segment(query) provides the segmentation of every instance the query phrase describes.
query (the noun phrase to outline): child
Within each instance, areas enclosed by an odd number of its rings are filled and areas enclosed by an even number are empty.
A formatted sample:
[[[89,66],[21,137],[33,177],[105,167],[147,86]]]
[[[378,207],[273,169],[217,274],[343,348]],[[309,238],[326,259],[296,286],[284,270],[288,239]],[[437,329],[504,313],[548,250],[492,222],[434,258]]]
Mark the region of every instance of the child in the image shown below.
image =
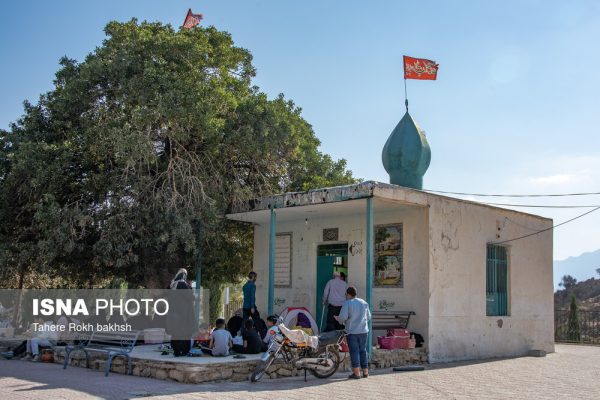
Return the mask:
[[[244,329],[242,333],[243,345],[234,345],[233,350],[238,353],[247,354],[257,354],[261,352],[266,350],[266,345],[262,341],[258,333],[254,327],[253,319],[249,318],[244,321]]]
[[[230,332],[225,329],[225,320],[221,318],[216,320],[215,328],[211,334],[210,339],[209,347],[210,347],[212,356],[225,356],[229,355],[229,350],[233,344],[233,340]]]
[[[277,317],[274,315],[270,315],[272,316],[267,317],[266,323],[267,327],[267,332],[264,338],[263,337],[263,342],[267,344],[267,346],[269,346],[273,340],[276,334],[280,333],[279,327],[276,325],[277,321]]]

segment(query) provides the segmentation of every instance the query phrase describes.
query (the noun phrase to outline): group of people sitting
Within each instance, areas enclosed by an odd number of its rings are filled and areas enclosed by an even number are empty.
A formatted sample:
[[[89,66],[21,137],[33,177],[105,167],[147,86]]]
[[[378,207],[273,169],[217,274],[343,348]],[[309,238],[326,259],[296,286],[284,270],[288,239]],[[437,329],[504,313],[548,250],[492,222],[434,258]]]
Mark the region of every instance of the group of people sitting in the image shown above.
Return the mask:
[[[215,327],[210,336],[209,349],[207,352],[213,356],[226,356],[233,352],[240,354],[257,354],[266,351],[272,340],[279,331],[277,324],[277,316],[272,315],[267,318],[266,323],[261,319],[246,318],[244,321],[238,314],[229,320],[227,327],[224,319],[220,318],[216,320]]]

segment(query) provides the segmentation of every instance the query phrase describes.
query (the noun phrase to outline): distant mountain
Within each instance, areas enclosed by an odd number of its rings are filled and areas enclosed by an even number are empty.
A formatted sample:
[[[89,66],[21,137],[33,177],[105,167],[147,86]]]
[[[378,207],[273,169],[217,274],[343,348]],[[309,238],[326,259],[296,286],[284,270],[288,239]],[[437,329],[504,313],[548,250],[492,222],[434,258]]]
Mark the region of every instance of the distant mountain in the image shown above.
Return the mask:
[[[570,257],[564,260],[558,261],[554,261],[554,289],[559,289],[558,285],[564,275],[570,275],[577,279],[577,281],[584,281],[594,277],[598,277],[595,269],[600,268],[600,249],[596,250],[596,251],[584,253],[576,257]]]

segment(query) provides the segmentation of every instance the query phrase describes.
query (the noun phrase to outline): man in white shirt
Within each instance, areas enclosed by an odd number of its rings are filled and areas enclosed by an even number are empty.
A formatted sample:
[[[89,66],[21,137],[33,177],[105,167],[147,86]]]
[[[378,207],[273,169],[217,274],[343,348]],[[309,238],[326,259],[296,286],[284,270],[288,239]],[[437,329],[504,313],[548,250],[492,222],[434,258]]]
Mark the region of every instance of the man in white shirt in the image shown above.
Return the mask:
[[[26,347],[26,355],[21,359],[30,360],[36,362],[40,360],[39,347],[51,347],[55,345],[60,335],[60,330],[55,327],[53,321],[45,321],[38,319],[33,326],[36,327],[29,330],[33,337],[27,340]],[[63,321],[61,319],[61,323],[56,325],[62,325]]]
[[[343,325],[339,324],[335,317],[339,315],[342,307],[346,300],[346,295],[347,283],[340,278],[340,273],[336,270],[333,274],[333,278],[326,284],[323,295],[323,303],[327,305],[327,325],[325,331],[329,331],[343,329]]]

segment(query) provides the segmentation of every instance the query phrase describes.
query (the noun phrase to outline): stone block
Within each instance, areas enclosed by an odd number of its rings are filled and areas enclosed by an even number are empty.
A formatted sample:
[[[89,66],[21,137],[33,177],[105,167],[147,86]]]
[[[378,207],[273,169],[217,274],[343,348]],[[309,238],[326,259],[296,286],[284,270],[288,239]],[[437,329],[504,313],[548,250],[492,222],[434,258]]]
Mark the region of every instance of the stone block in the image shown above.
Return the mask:
[[[185,382],[188,383],[194,384],[198,383],[203,382],[202,377],[203,374],[202,373],[194,372],[186,376],[186,378]]]
[[[236,373],[231,377],[230,381],[235,382],[239,382],[249,380],[249,375],[247,374]]]
[[[184,382],[184,374],[181,370],[177,369],[173,369],[169,371],[168,375],[170,379],[180,382]]]
[[[228,379],[232,377],[233,375],[233,369],[231,368],[224,368],[220,370],[220,372],[221,378],[226,379]]]
[[[115,373],[126,374],[127,372],[127,366],[125,365],[116,365],[118,366],[111,365],[111,371]]]
[[[206,367],[196,366],[188,366],[185,370],[186,373],[203,372],[207,370],[207,368]]]
[[[152,371],[151,375],[152,377],[157,379],[166,380],[168,377],[168,372],[162,369],[156,369]]]
[[[544,357],[546,356],[546,352],[543,350],[537,350],[533,349],[528,352],[528,356],[531,357]]]

